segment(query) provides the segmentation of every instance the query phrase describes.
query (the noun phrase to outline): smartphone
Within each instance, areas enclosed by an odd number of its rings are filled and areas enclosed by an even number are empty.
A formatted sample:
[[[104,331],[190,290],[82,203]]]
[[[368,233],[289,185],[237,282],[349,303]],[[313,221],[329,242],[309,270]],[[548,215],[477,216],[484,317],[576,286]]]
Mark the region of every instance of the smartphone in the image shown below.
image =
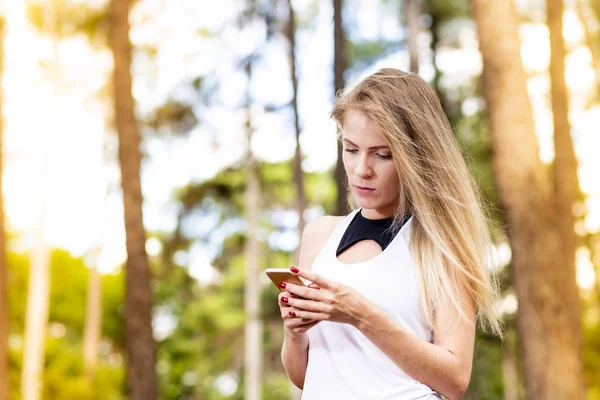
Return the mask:
[[[284,290],[279,287],[280,282],[287,282],[303,286],[307,286],[301,279],[301,278],[294,274],[287,268],[267,268],[265,271],[266,274],[273,283],[281,290]]]

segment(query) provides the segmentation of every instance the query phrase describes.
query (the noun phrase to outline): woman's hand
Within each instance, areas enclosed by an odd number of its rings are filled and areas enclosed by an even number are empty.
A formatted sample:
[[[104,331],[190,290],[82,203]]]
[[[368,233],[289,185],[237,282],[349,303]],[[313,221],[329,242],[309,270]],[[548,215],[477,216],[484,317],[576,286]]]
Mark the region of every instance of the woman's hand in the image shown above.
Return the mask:
[[[285,289],[285,293],[289,293],[294,296],[286,296],[287,302],[280,297],[280,300],[290,306],[287,311],[292,321],[296,320],[297,324],[308,321],[318,322],[324,320],[355,325],[360,319],[361,314],[367,304],[366,298],[350,287],[324,278],[310,271],[293,267],[289,269],[297,275],[312,282],[309,287],[303,287],[295,284],[285,283],[281,287]]]
[[[289,311],[293,310],[292,309],[288,301],[296,296],[285,290],[280,292],[278,297],[282,320],[283,320],[285,332],[293,337],[303,335],[311,328],[319,323],[319,320],[308,320],[301,318],[295,318],[290,315]],[[317,286],[312,283],[309,287],[319,290]]]

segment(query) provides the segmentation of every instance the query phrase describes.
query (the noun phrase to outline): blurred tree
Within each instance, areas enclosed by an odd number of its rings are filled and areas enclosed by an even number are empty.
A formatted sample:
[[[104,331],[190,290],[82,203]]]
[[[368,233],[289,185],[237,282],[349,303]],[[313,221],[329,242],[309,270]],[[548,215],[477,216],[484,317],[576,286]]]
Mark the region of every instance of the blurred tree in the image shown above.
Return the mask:
[[[49,250],[45,242],[45,233],[47,214],[48,178],[49,174],[51,137],[55,128],[54,118],[56,114],[54,94],[59,83],[58,56],[58,41],[56,37],[61,19],[60,14],[61,10],[56,1],[52,0],[45,4],[43,17],[39,25],[50,35],[52,49],[51,58],[47,63],[48,76],[51,92],[48,108],[49,121],[44,146],[44,158],[42,170],[41,206],[34,247],[31,251],[29,282],[27,289],[27,302],[23,358],[21,370],[21,394],[24,400],[36,400],[40,398],[43,386],[42,377],[44,370],[45,347],[48,319],[50,295],[50,271]]]
[[[520,43],[518,33],[518,17],[513,3],[487,0],[475,0],[473,4],[484,68],[483,72],[494,155],[494,171],[502,205],[507,216],[512,254],[513,279],[519,301],[518,319],[519,333],[524,354],[527,394],[530,399],[585,398],[582,374],[581,351],[577,348],[579,333],[574,329],[572,313],[579,312],[560,296],[572,290],[563,288],[570,283],[564,279],[562,271],[569,262],[565,255],[556,214],[556,204],[549,180],[540,159],[526,84],[527,78],[520,60]]]
[[[345,72],[348,67],[347,48],[347,38],[344,30],[343,15],[343,0],[333,0],[334,18],[334,99],[344,88],[346,83],[344,76]],[[336,183],[338,193],[334,215],[345,215],[349,213],[348,200],[348,186],[346,174],[343,162],[343,147],[341,141],[337,141],[337,158],[334,173],[334,180]]]
[[[294,116],[294,123],[296,142],[294,161],[294,179],[297,195],[296,206],[298,217],[298,238],[301,238],[304,231],[305,224],[304,213],[307,206],[304,181],[304,172],[302,166],[302,151],[300,143],[300,126],[298,108],[298,79],[296,69],[296,19],[294,10],[292,0],[287,0],[288,16],[288,20],[286,25],[285,32],[289,45],[290,76],[293,90],[292,105]],[[290,390],[293,399],[298,400],[301,398],[301,391],[290,381]],[[298,245],[295,250],[292,259],[294,263],[299,263],[299,258],[300,246]]]
[[[86,305],[85,323],[83,334],[83,362],[86,375],[88,379],[93,379],[97,365],[98,357],[98,349],[102,328],[102,280],[98,269],[98,264],[100,248],[96,247],[91,252],[88,262],[88,283]]]
[[[429,29],[431,36],[430,46],[432,54],[431,61],[434,71],[434,75],[431,83],[437,94],[452,126],[456,126],[461,116],[461,101],[457,101],[456,88],[442,87],[443,74],[438,61],[438,54],[446,48],[454,48],[459,47],[460,41],[457,34],[448,34],[453,31],[447,28],[462,21],[464,24],[469,17],[467,3],[465,0],[456,1],[440,0],[425,0],[423,4],[423,10],[429,17]]]
[[[289,52],[290,74],[293,92],[292,97],[292,106],[294,117],[294,123],[296,143],[294,159],[294,181],[296,185],[297,199],[297,203],[296,207],[298,215],[298,237],[301,237],[305,227],[304,212],[307,206],[304,181],[304,173],[302,167],[302,151],[300,141],[300,134],[301,132],[298,109],[298,81],[296,69],[296,42],[295,38],[296,32],[295,14],[291,0],[287,0],[288,12],[288,22],[285,29],[285,33],[289,44]],[[299,245],[293,258],[297,262],[299,255]]]
[[[129,0],[110,0],[110,29],[109,40],[113,55],[114,65],[113,83],[114,87],[114,105],[116,126],[119,139],[119,159],[123,197],[127,252],[125,316],[127,352],[127,381],[129,394],[132,400],[152,400],[157,398],[156,356],[151,321],[152,295],[151,288],[151,279],[145,247],[146,236],[143,224],[140,173],[141,154],[140,149],[140,139],[134,109],[134,101],[132,93],[132,81],[130,69],[131,61],[131,43],[129,37]]]
[[[8,276],[6,250],[5,219],[4,213],[3,184],[4,159],[3,150],[3,129],[4,125],[3,116],[3,90],[0,86],[0,400],[8,400],[10,391],[9,378],[9,352],[8,341],[10,334],[10,328],[8,298]],[[5,18],[0,9],[0,83],[4,74],[4,48],[5,26]]]
[[[438,95],[472,174],[478,183],[485,202],[486,208],[494,226],[504,226],[504,217],[497,205],[498,197],[491,167],[491,146],[482,108],[478,105],[484,102],[480,74],[476,73],[469,79],[457,81],[452,73],[445,74],[438,60],[440,54],[452,54],[456,51],[465,51],[461,39],[465,34],[475,28],[465,1],[425,0],[423,4],[423,22],[428,25],[430,36],[431,61],[434,73],[430,83]],[[489,336],[479,330],[476,335],[474,359],[469,388],[463,397],[467,399],[502,399],[511,394],[508,384],[518,393],[522,386],[519,371],[519,355],[508,351],[510,345],[496,337]],[[495,272],[500,280],[502,292],[510,290],[510,270],[505,267]],[[514,331],[513,319],[508,314],[504,319],[508,337]],[[506,240],[501,231],[494,231],[494,240],[499,247]],[[470,110],[464,107],[468,104],[477,105]]]
[[[157,301],[162,305],[169,307],[180,322],[174,332],[160,344],[161,358],[160,365],[170,365],[163,377],[165,398],[174,399],[192,391],[180,384],[184,374],[192,368],[202,378],[192,392],[201,398],[224,398],[214,386],[222,377],[237,376],[242,372],[243,358],[244,288],[244,271],[248,255],[245,250],[248,238],[244,222],[247,217],[245,197],[247,186],[245,159],[221,171],[213,178],[197,183],[193,182],[176,192],[176,202],[180,211],[177,230],[165,237],[163,264],[173,264],[163,270],[168,272],[157,283]],[[293,159],[280,163],[258,163],[262,202],[258,225],[268,239],[258,265],[277,267],[290,264],[290,249],[281,248],[277,240],[296,232],[296,226],[286,222],[288,216],[295,212],[296,192],[293,177]],[[277,289],[268,282],[261,286],[261,318],[265,327],[263,335],[263,399],[288,399],[289,383],[280,361],[280,353],[283,333],[277,301]],[[211,262],[216,271],[217,278],[208,283],[199,283],[179,264],[182,254],[193,254],[193,249],[199,245],[211,247],[219,243],[217,254]],[[308,203],[332,207],[335,203],[335,188],[330,173],[305,173]],[[244,399],[242,385],[235,394],[227,398]]]
[[[181,205],[183,213],[175,233],[166,235],[160,265],[156,265],[158,276],[156,293],[157,307],[178,321],[175,330],[160,342],[158,369],[161,377],[162,395],[169,399],[195,395],[201,398],[226,398],[220,391],[221,379],[231,379],[239,384],[233,398],[243,398],[247,379],[238,379],[247,368],[243,368],[244,358],[244,272],[249,262],[247,249],[250,241],[246,228],[232,235],[227,226],[249,222],[246,201],[249,186],[247,158],[243,157],[240,164],[222,171],[213,179],[186,187],[177,203]],[[292,163],[283,163],[271,168],[256,160],[262,199],[260,208],[253,207],[257,213],[257,228],[261,233],[272,227],[267,218],[273,211],[273,202],[282,207],[281,198],[285,198],[285,211],[295,208],[295,194]],[[280,342],[270,340],[274,325],[278,328],[282,325],[278,317],[276,326],[271,320],[267,322],[269,330],[258,338],[268,345],[265,357],[269,362],[260,378],[263,382],[262,396],[267,399],[269,393],[287,392],[287,380],[281,381],[282,373],[277,367]],[[281,30],[274,29],[279,21],[271,2],[256,2],[257,7],[245,7],[237,19],[240,29],[255,29],[264,23],[267,41]],[[212,263],[218,274],[218,280],[206,286],[190,276],[196,265],[194,258],[199,246],[210,246],[222,242],[223,252]],[[246,114],[251,100],[252,114],[262,108],[269,113],[285,108],[289,105],[259,104],[247,95],[241,107]],[[280,265],[290,263],[289,254],[278,250],[276,258],[271,250],[257,258],[258,266],[274,260]],[[243,54],[241,60],[236,59],[236,65],[242,67],[261,58],[265,43],[256,43],[250,54]],[[173,126],[179,126],[180,113],[165,113],[160,124],[165,131],[171,131]],[[325,202],[330,204],[329,186],[321,183],[319,196],[326,196]],[[208,99],[198,97],[199,102],[210,100],[205,105],[209,107],[218,103],[218,95]],[[206,237],[189,236],[191,232],[208,230]],[[203,86],[216,83],[210,74],[203,82]],[[311,195],[315,186],[312,180],[307,187],[307,195]],[[275,376],[279,383],[274,391],[272,380]],[[216,217],[220,225],[209,228]],[[189,259],[181,262],[183,253]],[[276,296],[271,293],[269,305]],[[197,382],[191,381],[193,376],[199,377]],[[260,324],[265,323],[260,312]],[[200,124],[205,128],[205,121],[201,120]],[[255,281],[259,290],[261,282]]]
[[[245,330],[244,385],[245,399],[252,400],[261,400],[262,352],[262,324],[260,318],[260,301],[259,272],[260,244],[258,239],[259,229],[259,212],[262,208],[260,192],[260,179],[257,162],[252,150],[252,139],[254,132],[252,117],[252,109],[253,103],[250,91],[252,76],[252,62],[250,57],[245,68],[248,81],[247,87],[245,132],[247,137],[246,172],[247,186],[245,196],[247,224],[247,239],[245,248],[246,262],[244,295],[245,313]]]
[[[575,232],[575,217],[573,213],[573,208],[576,202],[582,200],[577,172],[578,164],[571,137],[571,127],[569,121],[569,95],[565,80],[565,46],[563,36],[563,0],[546,0],[547,20],[550,36],[551,55],[550,60],[551,104],[553,118],[555,159],[553,165],[554,189],[556,204],[556,217],[559,225],[565,259],[565,263],[559,271],[565,284],[557,288],[557,295],[569,304],[573,338],[577,350],[582,352],[581,323],[581,312],[579,290],[576,280],[576,252],[579,245],[579,240]],[[581,352],[577,358],[582,359]]]
[[[291,0],[288,0],[288,21],[285,31],[289,44],[290,75],[293,91],[292,106],[294,117],[294,122],[296,145],[294,159],[294,179],[297,190],[297,208],[299,219],[298,229],[300,237],[303,231],[305,223],[303,215],[307,205],[306,202],[302,164],[303,157],[300,142],[300,135],[301,131],[299,119],[298,104],[298,81],[296,63],[296,29],[295,14]]]
[[[418,38],[419,34],[419,19],[421,15],[421,0],[404,0],[404,19],[408,31],[407,40],[407,44],[410,60],[409,70],[418,74],[419,66]]]
[[[600,31],[599,27],[600,21],[598,14],[593,11],[589,0],[577,0],[577,10],[583,26],[586,44],[590,51],[592,62],[592,66],[595,72],[596,86],[596,102],[600,102]]]

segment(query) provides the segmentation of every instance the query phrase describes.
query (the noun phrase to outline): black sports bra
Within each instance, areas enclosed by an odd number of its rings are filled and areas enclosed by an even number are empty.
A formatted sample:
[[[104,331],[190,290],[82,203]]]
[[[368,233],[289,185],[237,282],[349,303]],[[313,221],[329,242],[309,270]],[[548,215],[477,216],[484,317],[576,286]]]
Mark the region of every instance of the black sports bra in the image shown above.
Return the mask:
[[[393,217],[375,220],[368,219],[361,215],[362,209],[357,212],[344,233],[336,251],[337,256],[356,243],[362,240],[373,240],[377,242],[383,251],[391,242],[395,236],[396,232],[392,232],[390,228],[394,219]],[[410,217],[409,213],[403,218],[401,226],[405,224]]]

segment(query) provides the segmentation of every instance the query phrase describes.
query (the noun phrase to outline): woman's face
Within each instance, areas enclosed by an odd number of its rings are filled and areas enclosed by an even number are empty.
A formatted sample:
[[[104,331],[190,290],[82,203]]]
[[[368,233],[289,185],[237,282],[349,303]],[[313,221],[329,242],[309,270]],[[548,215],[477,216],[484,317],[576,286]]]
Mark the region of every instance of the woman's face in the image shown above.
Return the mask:
[[[359,207],[364,207],[363,214],[366,218],[378,219],[392,216],[398,200],[399,192],[399,180],[390,149],[376,124],[360,111],[348,110],[344,118],[342,131],[343,149],[343,160],[350,187]]]

